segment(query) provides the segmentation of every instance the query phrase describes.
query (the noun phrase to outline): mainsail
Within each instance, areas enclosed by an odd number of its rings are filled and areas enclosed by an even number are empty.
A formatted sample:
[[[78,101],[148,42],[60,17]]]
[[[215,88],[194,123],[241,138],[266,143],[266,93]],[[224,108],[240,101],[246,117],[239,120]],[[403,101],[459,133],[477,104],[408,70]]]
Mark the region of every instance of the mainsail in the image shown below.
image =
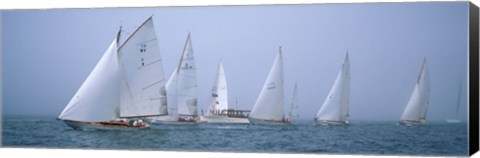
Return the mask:
[[[350,82],[350,74],[349,57],[347,53],[343,64],[341,70],[338,74],[333,86],[332,87],[328,96],[325,100],[322,106],[316,115],[315,119],[318,121],[328,121],[343,122],[347,121],[349,114],[349,110]]]
[[[70,120],[88,122],[100,122],[114,119],[119,117],[118,112],[119,106],[120,86],[119,86],[122,80],[120,67],[117,56],[117,41],[114,39],[100,60],[84,82],[67,105],[59,116],[59,119],[66,120]]]
[[[196,69],[190,35],[189,33],[186,41],[183,53],[177,68],[175,69],[167,83],[166,88],[168,100],[168,110],[171,116],[184,115],[197,116],[197,96]]]
[[[424,122],[426,118],[427,110],[429,102],[429,76],[428,69],[426,63],[426,58],[425,58],[422,65],[421,70],[418,77],[413,91],[408,102],[404,111],[401,117],[401,121],[424,123]]]
[[[228,108],[228,97],[227,84],[224,70],[222,62],[221,61],[218,65],[216,77],[215,82],[212,88],[211,96],[212,100],[212,107],[209,109],[212,111],[216,111],[227,110]]]
[[[150,17],[130,36],[118,50],[119,60],[122,66],[123,74],[125,81],[122,87],[120,110],[120,116],[123,117],[151,116],[156,115],[167,115],[165,83],[162,61],[157,38],[153,23],[152,17]]]
[[[283,61],[282,57],[281,46],[272,67],[269,73],[266,81],[260,93],[250,114],[249,117],[255,119],[273,121],[284,121],[284,87],[283,82],[284,84],[283,73]]]

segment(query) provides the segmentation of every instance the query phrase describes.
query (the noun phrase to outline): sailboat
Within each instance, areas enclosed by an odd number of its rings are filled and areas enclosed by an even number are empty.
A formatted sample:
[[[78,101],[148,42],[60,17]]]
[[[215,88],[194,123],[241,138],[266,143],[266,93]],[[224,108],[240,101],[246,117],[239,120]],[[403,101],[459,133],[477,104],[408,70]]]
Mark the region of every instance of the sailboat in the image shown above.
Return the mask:
[[[462,100],[460,100],[462,88],[461,89],[462,84],[461,86],[461,79],[459,82],[457,98],[457,101],[455,116],[453,119],[447,119],[446,122],[451,123],[460,123],[461,121],[459,115],[460,101]]]
[[[214,86],[212,87],[211,98],[211,102],[212,100],[211,106],[205,115],[200,116],[200,119],[205,121],[208,123],[249,123],[247,116],[249,110],[238,110],[231,108],[229,108],[228,103],[228,95],[227,84],[224,70],[222,62],[219,62],[217,70],[216,78]]]
[[[167,82],[166,84],[167,102],[167,107],[168,115],[166,116],[154,118],[155,122],[167,124],[173,124],[194,123],[205,122],[198,119],[197,108],[197,94],[196,68],[194,60],[193,50],[191,40],[190,33],[188,33],[183,52],[178,65]]]
[[[429,81],[429,76],[428,69],[426,63],[426,57],[422,64],[420,72],[416,81],[414,89],[411,95],[403,113],[399,122],[401,124],[405,125],[424,124],[425,122],[429,100],[429,86],[430,88]]]
[[[282,124],[286,123],[284,116],[284,92],[283,63],[281,46],[277,55],[263,87],[261,91],[249,116],[249,122],[256,124]]]
[[[75,129],[128,129],[149,128],[149,125],[141,119],[145,117],[166,115],[167,111],[161,107],[166,105],[165,86],[162,64],[152,17],[150,17],[128,37],[126,41],[119,47],[117,47],[120,40],[121,29],[90,74],[75,94],[59,116],[58,119],[63,121],[69,126]]]
[[[290,107],[289,111],[285,120],[286,122],[293,123],[294,118],[298,118],[299,116],[299,107],[297,95],[298,91],[297,88],[297,84],[296,82],[294,88],[293,92],[292,101],[291,99]]]
[[[336,79],[329,93],[322,106],[317,113],[314,119],[317,124],[349,124],[348,118],[349,114],[350,80],[350,72],[349,57],[347,52],[345,57],[344,62],[340,71],[338,74]]]

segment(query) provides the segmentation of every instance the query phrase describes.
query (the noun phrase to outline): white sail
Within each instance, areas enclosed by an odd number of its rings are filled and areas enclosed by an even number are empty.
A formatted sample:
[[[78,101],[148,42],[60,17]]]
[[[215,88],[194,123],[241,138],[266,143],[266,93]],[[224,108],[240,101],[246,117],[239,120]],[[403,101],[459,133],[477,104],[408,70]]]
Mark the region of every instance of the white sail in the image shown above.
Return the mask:
[[[459,80],[458,90],[457,97],[457,104],[455,112],[455,118],[456,120],[460,120],[459,113],[460,103],[461,99],[461,95],[462,87],[461,89],[462,85],[461,80]]]
[[[338,121],[343,122],[347,121],[349,113],[349,105],[350,83],[350,74],[349,57],[347,52],[341,71],[338,74],[333,86],[332,87],[328,96],[325,100],[321,108],[317,113],[315,117],[317,121]]]
[[[217,73],[215,82],[213,87],[212,88],[212,92],[211,96],[212,100],[212,106],[210,110],[215,111],[227,110],[228,108],[228,95],[226,79],[224,70],[222,62],[220,62],[217,69]]]
[[[170,115],[186,115],[197,116],[197,97],[196,90],[197,92],[196,73],[196,69],[191,41],[190,34],[189,32],[186,42],[183,53],[178,66],[172,75],[167,83],[166,92],[167,90],[168,103],[168,107],[169,113],[173,113]]]
[[[281,48],[280,48],[272,67],[269,73],[265,83],[260,93],[250,114],[249,117],[254,119],[274,121],[283,121],[284,109],[284,88],[283,81],[284,83],[283,74],[283,62]]]
[[[429,76],[428,69],[426,63],[426,59],[424,59],[419,76],[418,77],[413,91],[408,102],[404,111],[401,117],[401,121],[411,121],[415,122],[424,123],[425,119],[426,119],[426,115],[429,102]]]
[[[294,88],[293,93],[292,100],[291,100],[289,112],[287,116],[287,118],[291,118],[290,119],[294,118],[299,117],[299,107],[297,95],[298,91],[297,89],[297,85],[296,82]]]
[[[120,66],[117,59],[117,43],[115,38],[100,60],[84,82],[67,105],[59,116],[59,119],[66,120],[89,122],[100,122],[114,119],[118,117],[120,89],[120,83],[122,82]]]
[[[163,71],[163,67],[158,42],[155,31],[152,17],[150,17],[130,36],[118,50],[119,56],[119,60],[122,66],[123,76],[125,79],[121,95],[120,114],[121,117],[151,116],[154,115],[163,115],[167,114],[166,103],[165,81]]]

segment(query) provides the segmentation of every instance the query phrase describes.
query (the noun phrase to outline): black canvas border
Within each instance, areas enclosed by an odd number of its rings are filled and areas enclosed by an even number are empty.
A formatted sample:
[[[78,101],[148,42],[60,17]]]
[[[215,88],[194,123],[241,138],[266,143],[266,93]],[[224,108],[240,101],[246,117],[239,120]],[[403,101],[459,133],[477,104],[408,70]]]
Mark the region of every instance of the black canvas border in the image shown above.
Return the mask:
[[[479,8],[474,4],[470,1],[469,10],[469,154],[472,155],[479,150],[479,42]]]

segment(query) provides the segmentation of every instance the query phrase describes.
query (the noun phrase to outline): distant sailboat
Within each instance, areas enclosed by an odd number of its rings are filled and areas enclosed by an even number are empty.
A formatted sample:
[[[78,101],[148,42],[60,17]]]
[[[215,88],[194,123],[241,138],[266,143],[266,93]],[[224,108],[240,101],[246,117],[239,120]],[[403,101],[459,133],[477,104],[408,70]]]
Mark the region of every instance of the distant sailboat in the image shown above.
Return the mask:
[[[155,122],[162,123],[170,123],[174,124],[181,123],[192,123],[203,122],[198,120],[197,107],[197,91],[196,70],[190,32],[187,37],[182,55],[178,65],[175,70],[172,74],[166,85],[168,111],[169,115],[167,116],[155,118]]]
[[[292,99],[290,104],[290,108],[286,118],[286,122],[293,123],[294,118],[298,118],[299,116],[299,107],[297,95],[298,92],[297,87],[297,83],[295,83]]]
[[[151,116],[158,116],[167,114],[166,110],[161,108],[165,103],[165,81],[163,77],[163,73],[160,55],[152,17],[150,17],[117,49],[121,30],[113,41],[93,70],[59,116],[58,118],[74,129],[108,129],[117,128],[121,129],[132,128],[149,128],[148,124],[144,123],[139,118]],[[134,120],[128,120],[128,118],[138,118]]]
[[[249,121],[255,124],[281,124],[285,123],[284,112],[284,94],[283,63],[281,48],[281,46],[263,87],[249,116]]]
[[[250,111],[245,110],[241,110],[233,109],[229,108],[228,103],[228,95],[227,84],[224,70],[222,62],[220,62],[217,69],[217,73],[215,83],[213,87],[212,86],[211,99],[212,103],[206,115],[200,116],[200,119],[208,122],[209,123],[249,123],[248,119],[246,114]]]
[[[227,110],[229,108],[228,103],[228,92],[226,78],[222,62],[221,61],[218,65],[216,78],[214,86],[212,88],[212,92],[211,94],[213,99],[212,100],[212,104],[211,108],[209,112],[214,113],[218,113],[223,110]]]
[[[347,53],[343,64],[341,70],[340,70],[327,98],[325,100],[322,106],[315,116],[316,123],[323,124],[349,124],[348,118],[349,114],[350,80],[350,72],[349,57]]]
[[[422,65],[421,70],[415,84],[414,90],[413,91],[408,102],[399,122],[401,124],[407,125],[418,124],[424,124],[425,122],[429,100],[429,86],[430,88],[429,81],[429,74],[428,69],[426,63],[426,58],[425,58]]]
[[[461,98],[461,94],[462,88],[461,89],[462,83],[461,85],[461,81],[460,79],[458,87],[457,102],[455,113],[455,117],[452,119],[447,119],[446,121],[449,123],[459,123],[461,122],[459,114],[460,103],[461,99],[459,98]]]

